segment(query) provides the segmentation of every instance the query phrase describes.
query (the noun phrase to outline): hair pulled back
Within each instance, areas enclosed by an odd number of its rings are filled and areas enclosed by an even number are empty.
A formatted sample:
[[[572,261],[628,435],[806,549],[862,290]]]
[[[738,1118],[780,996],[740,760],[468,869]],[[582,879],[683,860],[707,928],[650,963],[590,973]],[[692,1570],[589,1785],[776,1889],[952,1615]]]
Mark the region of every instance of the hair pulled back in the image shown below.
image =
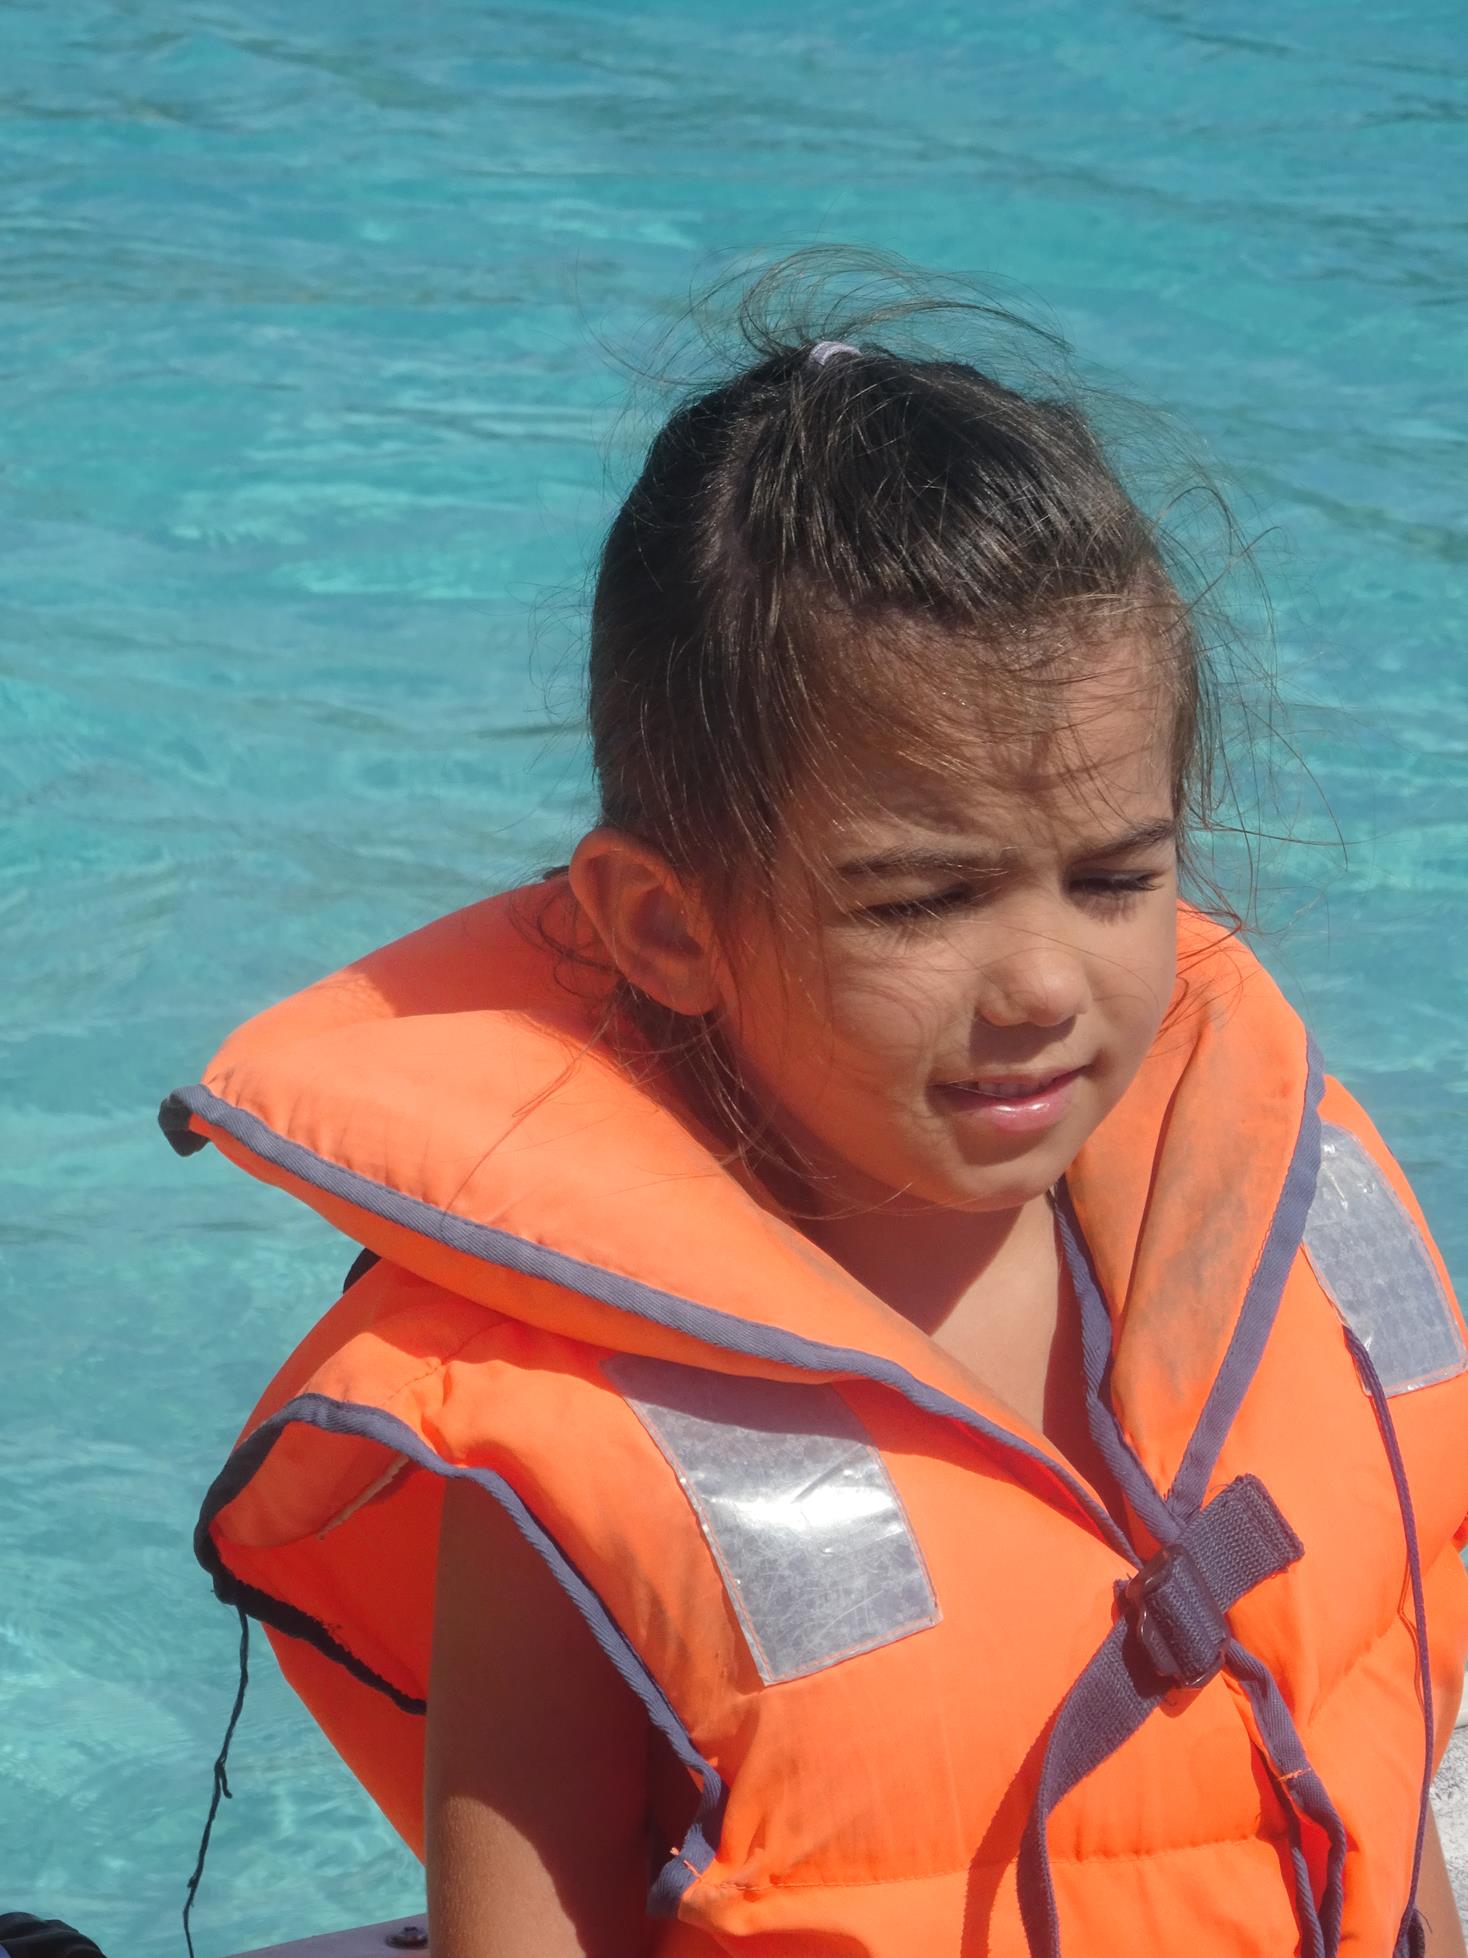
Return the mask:
[[[773,267],[745,296],[737,321],[751,364],[683,401],[657,435],[604,543],[591,612],[589,721],[604,821],[649,842],[680,872],[697,876],[716,911],[734,892],[760,889],[780,842],[792,797],[855,739],[936,767],[966,731],[1034,731],[1056,718],[1065,679],[1083,670],[1088,650],[1123,628],[1142,633],[1170,705],[1175,801],[1185,827],[1211,815],[1208,681],[1193,610],[1168,565],[1169,539],[1129,496],[1078,399],[1047,389],[1020,390],[974,364],[910,344],[936,314],[1003,327],[1064,363],[1063,342],[1007,310],[953,291],[934,296],[907,267],[861,255],[810,253]],[[818,340],[856,342],[856,351],[811,352]]]
[[[1281,739],[1271,660],[1256,661],[1215,593],[1235,564],[1255,570],[1221,492],[1168,417],[1076,378],[1063,338],[959,281],[935,279],[887,256],[824,248],[787,257],[754,280],[733,313],[737,349],[717,376],[691,388],[657,433],[604,541],[591,608],[588,717],[603,820],[651,846],[696,889],[716,928],[730,924],[741,901],[774,901],[774,866],[801,792],[849,778],[854,754],[972,781],[996,741],[1053,737],[1063,765],[1077,678],[1127,669],[1167,733],[1183,889],[1235,931],[1244,921],[1212,874],[1213,845],[1242,840],[1252,893],[1255,832],[1239,803],[1238,782],[1262,795],[1260,735]],[[587,949],[584,934],[549,929],[566,983],[595,969],[603,1002],[600,1029],[630,1063],[672,1069],[692,1103],[756,1177],[796,1192],[810,1173],[747,1095],[715,1018],[683,1016],[649,998]],[[727,316],[725,283],[692,316],[707,346]],[[1124,634],[1133,659],[1102,665]],[[983,341],[981,358],[956,357],[958,341]]]

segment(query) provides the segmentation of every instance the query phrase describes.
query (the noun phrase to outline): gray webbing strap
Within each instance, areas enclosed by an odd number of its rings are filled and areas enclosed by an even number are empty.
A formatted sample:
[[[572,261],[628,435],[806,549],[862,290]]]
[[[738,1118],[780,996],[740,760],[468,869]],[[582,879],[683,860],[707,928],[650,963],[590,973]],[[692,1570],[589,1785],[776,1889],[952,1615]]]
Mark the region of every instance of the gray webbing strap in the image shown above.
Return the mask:
[[[1202,1539],[1201,1563],[1191,1534],[1201,1518],[1198,1506],[1267,1343],[1308,1216],[1319,1170],[1323,1071],[1314,1042],[1306,1035],[1306,1079],[1300,1123],[1280,1195],[1226,1351],[1168,1495],[1156,1489],[1116,1419],[1108,1394],[1113,1335],[1111,1317],[1065,1184],[1055,1201],[1062,1246],[1080,1305],[1089,1431],[1139,1530],[1164,1547],[1127,1585],[1123,1620],[1103,1645],[1058,1714],[1049,1746],[1055,1753],[1060,1785],[1041,1784],[1045,1813],[1031,1819],[1021,1857],[1021,1901],[1032,1953],[1054,1958],[1059,1951],[1044,1818],[1066,1790],[1121,1745],[1168,1689],[1147,1691],[1165,1673],[1177,1684],[1206,1680],[1222,1660],[1252,1703],[1264,1760],[1286,1812],[1303,1958],[1333,1958],[1339,1941],[1346,1837],[1343,1822],[1308,1758],[1273,1676],[1227,1631],[1230,1549],[1226,1536]],[[1305,1820],[1323,1832],[1327,1849],[1325,1879],[1318,1909],[1300,1834]],[[1085,1744],[1061,1731],[1081,1720],[1096,1723],[1096,1736]],[[1084,1714],[1069,1710],[1085,1685]]]
[[[1409,1913],[1394,1951],[1393,1958],[1427,1958],[1427,1927],[1421,1913],[1414,1907]]]
[[[1304,1548],[1257,1477],[1243,1476],[1230,1483],[1128,1582],[1118,1587],[1122,1613],[1062,1704],[1049,1737],[1018,1861],[1019,1902],[1030,1949],[1038,1958],[1060,1958],[1059,1922],[1046,1841],[1050,1813],[1065,1795],[1128,1739],[1169,1692],[1209,1680],[1223,1665],[1231,1639],[1224,1614],[1247,1592],[1298,1559]]]

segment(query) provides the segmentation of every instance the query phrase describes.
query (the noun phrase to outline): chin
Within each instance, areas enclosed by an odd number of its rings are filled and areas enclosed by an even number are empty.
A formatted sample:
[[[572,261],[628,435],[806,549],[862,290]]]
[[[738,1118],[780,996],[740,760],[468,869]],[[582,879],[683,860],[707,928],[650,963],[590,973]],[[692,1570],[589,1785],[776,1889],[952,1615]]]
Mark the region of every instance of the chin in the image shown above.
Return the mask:
[[[944,1173],[915,1176],[905,1187],[909,1195],[935,1207],[980,1213],[1016,1210],[1049,1190],[1063,1170],[1037,1160],[981,1166],[967,1164]]]
[[[1009,1161],[987,1164],[967,1164],[951,1178],[950,1194],[935,1200],[975,1211],[1013,1210],[1047,1193],[1063,1175],[1076,1152],[1051,1143],[1048,1147],[1035,1148]]]
[[[980,1192],[971,1192],[964,1196],[950,1200],[954,1206],[978,1213],[1009,1211],[1018,1209],[1044,1195],[1056,1179],[1050,1176],[1023,1180],[1008,1178],[1001,1187],[992,1185]]]
[[[1032,1140],[1029,1146],[1006,1159],[978,1161],[930,1147],[894,1152],[884,1160],[840,1157],[827,1145],[825,1158],[834,1173],[826,1191],[844,1202],[873,1207],[892,1204],[981,1213],[1015,1210],[1043,1195],[1057,1182],[1077,1150],[1053,1134]]]

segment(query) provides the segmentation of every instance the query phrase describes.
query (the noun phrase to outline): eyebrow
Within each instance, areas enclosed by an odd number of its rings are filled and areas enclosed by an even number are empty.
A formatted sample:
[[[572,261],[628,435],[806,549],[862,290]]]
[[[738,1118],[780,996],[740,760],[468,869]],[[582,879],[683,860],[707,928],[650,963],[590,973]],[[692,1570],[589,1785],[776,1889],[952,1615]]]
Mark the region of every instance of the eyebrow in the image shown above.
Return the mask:
[[[869,881],[881,878],[952,876],[994,877],[1014,871],[1022,862],[1022,853],[1009,845],[990,852],[936,848],[896,849],[838,865],[836,875],[846,881]],[[1095,862],[1107,858],[1130,855],[1177,840],[1179,825],[1170,818],[1138,827],[1108,839],[1088,840],[1071,854],[1074,862]]]

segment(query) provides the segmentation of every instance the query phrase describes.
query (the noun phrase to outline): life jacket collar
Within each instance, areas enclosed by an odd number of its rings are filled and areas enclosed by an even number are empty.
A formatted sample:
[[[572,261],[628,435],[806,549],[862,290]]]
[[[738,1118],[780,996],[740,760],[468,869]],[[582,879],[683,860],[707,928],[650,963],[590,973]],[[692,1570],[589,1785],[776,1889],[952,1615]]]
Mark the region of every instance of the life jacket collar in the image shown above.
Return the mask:
[[[618,1351],[668,1353],[670,1337],[692,1364],[777,1377],[836,1378],[880,1365],[976,1412],[1073,1487],[1077,1478],[1045,1441],[921,1331],[854,1280],[728,1166],[725,1156],[655,1067],[630,1067],[598,1037],[599,987],[557,952],[578,930],[564,879],[474,904],[360,960],[249,1021],[224,1044],[199,1085],[171,1095],[160,1117],[175,1149],[214,1143],[245,1169],[300,1196],[361,1245],[463,1295],[502,1307],[502,1267],[544,1283],[516,1287],[514,1310],[547,1328]],[[1109,1399],[1159,1489],[1175,1474],[1224,1355],[1289,1171],[1303,1116],[1308,1074],[1303,1031],[1242,945],[1183,905],[1178,988],[1161,1032],[1121,1101],[1087,1142],[1067,1175],[1066,1191],[1112,1325]],[[1227,1104],[1237,1148],[1222,1149],[1217,1110]],[[1255,1056],[1248,1080],[1239,1080],[1239,1052]]]

